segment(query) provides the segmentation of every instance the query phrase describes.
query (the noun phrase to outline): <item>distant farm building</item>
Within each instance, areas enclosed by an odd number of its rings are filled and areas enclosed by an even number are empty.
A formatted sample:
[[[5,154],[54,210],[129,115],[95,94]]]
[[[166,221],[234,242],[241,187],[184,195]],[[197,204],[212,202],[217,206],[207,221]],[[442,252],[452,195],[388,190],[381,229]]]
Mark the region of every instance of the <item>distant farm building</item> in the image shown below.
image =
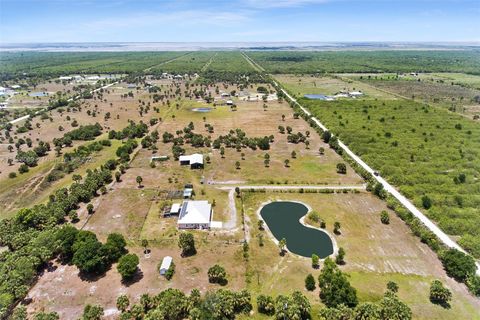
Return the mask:
[[[212,207],[207,200],[201,200],[199,201],[184,201],[181,208],[179,218],[177,223],[178,229],[209,229],[211,221],[212,215]]]
[[[203,155],[201,154],[194,154],[190,155],[184,155],[179,157],[179,161],[181,165],[190,165],[191,170],[192,169],[203,168],[204,166]]]
[[[233,101],[231,100],[227,100],[226,102],[227,106],[232,106],[233,105]]]
[[[353,92],[349,92],[349,95],[352,97],[359,97],[363,95],[363,93],[359,91],[351,91]]]
[[[159,271],[161,275],[165,275],[168,270],[170,267],[173,261],[173,258],[169,256],[165,256],[162,261]]]
[[[165,161],[169,159],[169,157],[165,155],[161,156],[152,156],[151,158],[151,162],[156,161]]]

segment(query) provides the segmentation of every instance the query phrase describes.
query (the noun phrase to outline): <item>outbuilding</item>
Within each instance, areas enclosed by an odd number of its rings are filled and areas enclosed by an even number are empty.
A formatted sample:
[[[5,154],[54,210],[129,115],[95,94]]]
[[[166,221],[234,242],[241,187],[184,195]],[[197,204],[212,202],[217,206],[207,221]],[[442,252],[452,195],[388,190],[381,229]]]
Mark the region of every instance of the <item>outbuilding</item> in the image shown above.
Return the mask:
[[[165,275],[168,270],[170,267],[173,261],[173,258],[169,256],[165,256],[162,261],[159,271],[161,275]]]
[[[183,155],[179,157],[179,161],[181,165],[190,165],[191,170],[192,169],[202,168],[204,167],[203,156],[202,154],[194,154],[190,155]]]

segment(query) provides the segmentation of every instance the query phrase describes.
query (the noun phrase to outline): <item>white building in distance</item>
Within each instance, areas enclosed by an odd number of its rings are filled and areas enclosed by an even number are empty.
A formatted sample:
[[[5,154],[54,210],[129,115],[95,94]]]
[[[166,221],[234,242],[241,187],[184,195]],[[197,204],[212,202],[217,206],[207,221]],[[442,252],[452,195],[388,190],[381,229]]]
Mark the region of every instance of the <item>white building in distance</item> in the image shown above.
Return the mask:
[[[209,229],[213,212],[211,204],[209,204],[207,200],[198,200],[196,201],[184,201],[181,208],[179,218],[177,223],[178,229]]]

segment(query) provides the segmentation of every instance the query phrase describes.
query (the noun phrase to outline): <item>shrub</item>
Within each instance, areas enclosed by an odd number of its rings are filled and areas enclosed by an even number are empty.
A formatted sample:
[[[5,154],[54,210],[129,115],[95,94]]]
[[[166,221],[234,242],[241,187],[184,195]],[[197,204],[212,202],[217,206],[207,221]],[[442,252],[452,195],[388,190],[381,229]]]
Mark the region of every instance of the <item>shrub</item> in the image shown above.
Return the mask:
[[[452,248],[446,251],[442,254],[440,258],[445,269],[448,275],[462,282],[466,280],[468,276],[473,275],[476,270],[475,260],[470,256],[462,252]]]
[[[314,268],[318,268],[319,266],[319,256],[315,254],[312,254],[312,267]]]
[[[346,174],[347,170],[347,168],[345,164],[346,163],[339,163],[336,165],[337,173],[342,174]]]
[[[181,233],[179,236],[179,241],[178,245],[182,250],[182,256],[189,256],[195,254],[196,252],[195,244],[193,234],[189,233]]]
[[[271,296],[260,294],[257,298],[258,313],[262,313],[268,315],[273,315],[275,312],[275,305],[274,300]]]
[[[118,271],[121,275],[123,280],[128,280],[132,278],[134,278],[133,277],[137,271],[139,260],[138,256],[135,254],[126,254],[119,259],[119,262],[117,268]]]
[[[308,274],[306,278],[305,279],[305,288],[309,291],[311,291],[315,290],[316,285],[315,280],[312,274]]]
[[[381,222],[384,224],[389,224],[389,215],[387,211],[383,210],[382,209],[380,216]]]
[[[438,280],[434,280],[431,284],[430,289],[430,299],[433,303],[437,303],[443,305],[448,305],[448,304],[451,299],[452,295],[449,289],[443,286],[442,282]]]
[[[208,271],[208,278],[210,283],[215,283],[224,284],[226,281],[226,273],[225,269],[221,266],[217,264],[215,264],[215,265],[209,268]]]
[[[175,264],[172,262],[169,268],[166,272],[165,274],[165,278],[168,280],[171,280],[175,272]]]

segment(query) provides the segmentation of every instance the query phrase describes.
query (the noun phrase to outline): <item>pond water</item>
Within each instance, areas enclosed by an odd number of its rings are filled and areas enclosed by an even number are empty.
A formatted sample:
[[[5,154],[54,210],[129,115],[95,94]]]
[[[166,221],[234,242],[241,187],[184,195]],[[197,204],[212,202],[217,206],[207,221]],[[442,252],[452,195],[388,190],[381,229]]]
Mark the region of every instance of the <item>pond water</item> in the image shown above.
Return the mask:
[[[327,96],[320,94],[305,94],[304,97],[310,99],[323,100],[327,100],[328,98]]]
[[[204,107],[199,107],[201,108],[196,108],[192,109],[192,111],[197,112],[209,112],[213,109],[212,108]]]
[[[278,241],[285,237],[287,244],[287,248],[289,251],[304,257],[311,257],[313,253],[324,259],[333,253],[333,244],[328,234],[320,230],[304,226],[299,220],[308,213],[308,208],[304,205],[300,203],[288,201],[276,201],[266,205],[261,209],[260,214],[274,236]]]
[[[41,97],[48,96],[48,93],[44,92],[32,92],[34,93],[30,93],[29,96],[34,97]]]

